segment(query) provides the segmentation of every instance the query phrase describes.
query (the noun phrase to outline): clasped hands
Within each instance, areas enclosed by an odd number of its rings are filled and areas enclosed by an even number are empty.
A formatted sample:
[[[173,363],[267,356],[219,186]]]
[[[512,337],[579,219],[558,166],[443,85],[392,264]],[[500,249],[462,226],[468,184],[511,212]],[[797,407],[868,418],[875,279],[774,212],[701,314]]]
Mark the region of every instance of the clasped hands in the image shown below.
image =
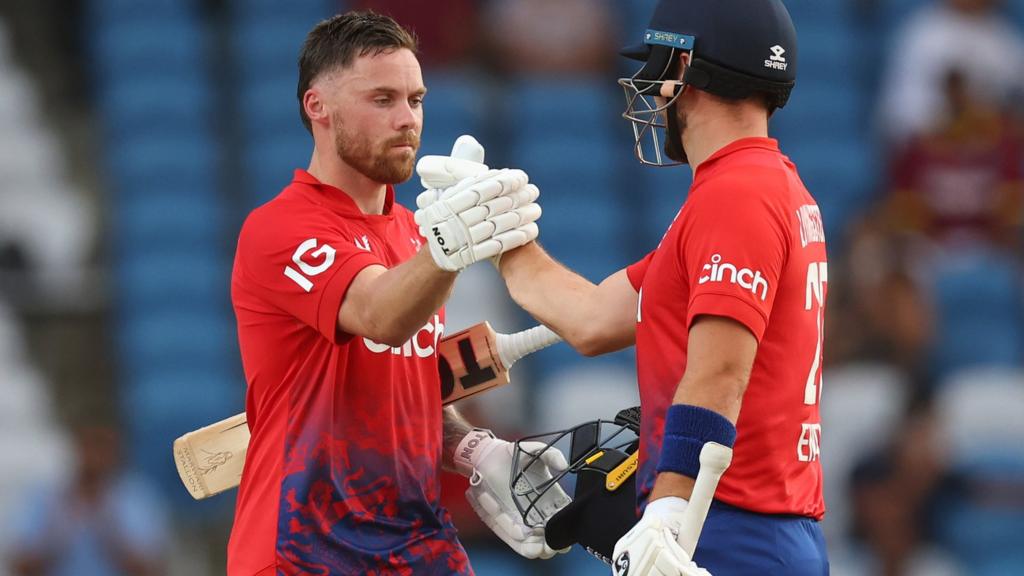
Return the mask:
[[[473,137],[466,135],[457,139],[451,156],[424,156],[417,164],[417,172],[425,189],[417,198],[416,222],[420,232],[427,240],[431,255],[439,268],[449,271],[459,271],[476,262],[490,259],[494,261],[503,253],[526,244],[537,238],[540,231],[536,223],[542,211],[537,201],[539,190],[521,169],[490,169],[483,163],[484,149]]]

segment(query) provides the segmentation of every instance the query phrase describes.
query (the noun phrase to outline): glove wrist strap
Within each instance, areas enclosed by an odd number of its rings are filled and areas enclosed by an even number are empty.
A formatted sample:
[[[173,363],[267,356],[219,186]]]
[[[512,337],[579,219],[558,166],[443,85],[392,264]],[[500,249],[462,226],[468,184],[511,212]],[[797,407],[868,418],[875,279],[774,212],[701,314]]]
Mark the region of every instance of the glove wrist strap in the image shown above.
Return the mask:
[[[483,448],[491,440],[495,440],[495,436],[489,429],[473,428],[460,442],[457,447],[453,459],[456,471],[460,474],[470,478],[473,474],[476,462],[480,459]]]

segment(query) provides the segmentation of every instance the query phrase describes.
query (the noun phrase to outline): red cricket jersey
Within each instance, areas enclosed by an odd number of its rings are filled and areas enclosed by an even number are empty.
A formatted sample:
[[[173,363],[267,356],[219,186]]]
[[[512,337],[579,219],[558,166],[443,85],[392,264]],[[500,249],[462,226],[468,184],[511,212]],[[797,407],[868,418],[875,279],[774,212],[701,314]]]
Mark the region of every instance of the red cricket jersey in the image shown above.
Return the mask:
[[[228,552],[228,575],[471,574],[468,561],[446,510],[440,505],[440,472],[442,409],[436,345],[443,329],[443,309],[403,346],[395,348],[337,330],[337,315],[347,289],[356,274],[371,264],[392,267],[415,255],[423,241],[410,211],[394,203],[394,192],[389,186],[383,215],[364,215],[348,195],[301,170],[277,198],[251,212],[240,233],[233,271],[232,296],[248,390],[246,409],[251,434]]]
[[[656,250],[626,270],[639,295],[636,342],[639,387],[644,416],[641,437],[640,502],[646,501],[652,487],[663,436],[663,418],[686,368],[689,327],[698,315],[726,316],[743,324],[756,336],[759,346],[737,424],[738,433],[732,463],[717,488],[716,499],[758,513],[801,515],[821,519],[825,510],[822,492],[819,401],[821,390],[822,328],[827,282],[826,248],[820,212],[789,159],[781,154],[774,139],[748,137],[724,147],[697,168],[690,194]]]

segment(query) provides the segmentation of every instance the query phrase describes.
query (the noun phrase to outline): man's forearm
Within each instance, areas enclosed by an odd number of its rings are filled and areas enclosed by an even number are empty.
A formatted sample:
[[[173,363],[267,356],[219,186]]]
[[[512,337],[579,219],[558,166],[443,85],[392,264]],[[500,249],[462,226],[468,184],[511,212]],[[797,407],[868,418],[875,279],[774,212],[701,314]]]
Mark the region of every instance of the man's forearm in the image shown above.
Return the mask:
[[[444,469],[451,471],[456,471],[454,460],[455,451],[459,444],[473,428],[457,410],[452,406],[447,406],[443,408],[443,429],[442,462]]]
[[[534,242],[504,255],[501,260],[500,269],[513,300],[535,318],[556,332],[575,349],[585,355],[596,355],[620,349],[633,344],[635,339],[636,291],[628,284],[623,271],[612,275],[598,286],[557,262]]]
[[[399,347],[428,322],[433,314],[445,303],[451,293],[457,273],[437,269],[427,249],[423,249],[416,256],[396,267],[385,271],[370,282],[364,300],[368,304],[360,313],[363,322],[376,341]]]

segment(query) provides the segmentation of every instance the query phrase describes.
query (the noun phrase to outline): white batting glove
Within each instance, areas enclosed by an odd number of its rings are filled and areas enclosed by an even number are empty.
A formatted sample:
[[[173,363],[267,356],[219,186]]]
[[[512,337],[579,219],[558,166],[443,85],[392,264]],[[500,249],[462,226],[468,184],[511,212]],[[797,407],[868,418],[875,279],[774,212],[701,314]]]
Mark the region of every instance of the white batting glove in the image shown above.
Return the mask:
[[[612,572],[613,576],[711,576],[709,572],[695,564],[684,549],[677,542],[682,514],[688,504],[685,499],[674,497],[667,497],[651,501],[639,522],[617,542],[613,552]]]
[[[424,189],[438,191],[451,187],[463,179],[479,175],[487,171],[488,167],[484,162],[485,151],[482,145],[471,135],[462,135],[455,142],[450,156],[444,156],[432,155],[424,156],[417,162],[416,169]]]
[[[547,559],[570,549],[554,550],[545,541],[543,527],[531,527],[525,523],[512,497],[509,481],[512,465],[514,447],[512,443],[495,438],[489,430],[474,429],[460,442],[455,455],[456,468],[462,474],[470,477],[470,487],[466,493],[466,498],[483,522],[500,538],[521,556],[530,559]],[[527,442],[520,445],[526,451],[535,450],[541,455],[526,473],[535,486],[552,479],[552,472],[558,473],[569,466],[561,452],[544,444]],[[531,511],[531,519],[541,522],[572,501],[556,483],[544,495],[537,503],[536,510]]]
[[[422,235],[426,237],[434,260],[440,268],[451,271],[458,271],[478,261],[488,259],[525,244],[536,238],[539,230],[535,222],[541,215],[541,207],[533,201],[539,196],[539,190],[528,183],[528,177],[522,170],[488,170],[490,171],[463,180],[454,186],[442,191],[436,200],[417,210],[414,217]]]
[[[491,230],[492,237],[501,247],[491,244],[461,258],[459,262],[441,261],[435,255],[435,260],[443,269],[455,271],[466,260],[472,263],[480,260],[482,254],[494,252],[489,259],[497,268],[501,255],[505,252],[526,244],[536,239],[540,229],[533,223],[540,216],[540,205],[530,206],[539,196],[539,190],[531,183],[527,187],[513,194],[503,195],[488,202],[465,216],[470,221],[479,222],[483,219],[491,222],[491,226],[478,226],[476,233],[480,236]],[[417,198],[417,209],[426,209],[451,193],[451,188],[489,173],[487,165],[483,163],[485,154],[483,146],[471,135],[462,135],[455,142],[450,156],[425,156],[420,159],[416,168],[425,189]],[[421,228],[421,233],[429,239],[428,235]]]

